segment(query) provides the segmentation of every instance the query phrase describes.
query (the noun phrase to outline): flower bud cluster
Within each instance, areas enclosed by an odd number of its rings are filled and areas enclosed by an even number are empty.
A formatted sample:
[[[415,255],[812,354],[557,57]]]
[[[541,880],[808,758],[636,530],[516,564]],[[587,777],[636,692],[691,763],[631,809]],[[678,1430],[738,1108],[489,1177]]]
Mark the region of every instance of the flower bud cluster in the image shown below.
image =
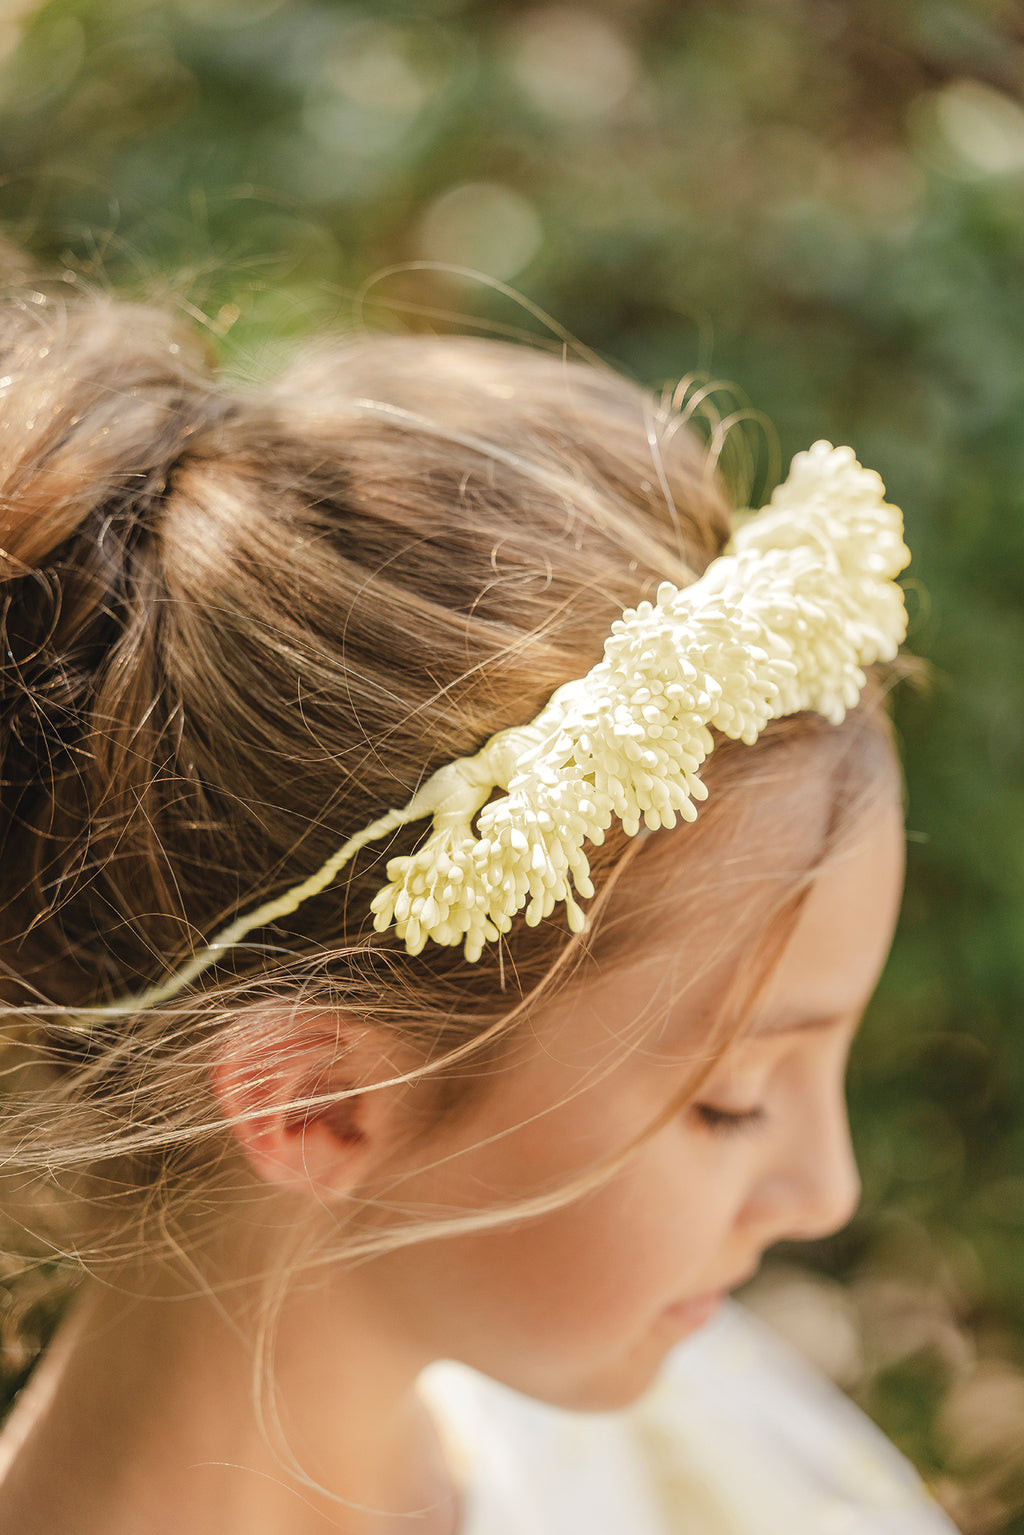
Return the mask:
[[[643,602],[614,623],[601,660],[585,677],[560,689],[528,726],[500,732],[474,756],[447,765],[420,790],[408,819],[433,814],[432,834],[415,854],[389,861],[388,882],[371,904],[378,931],[394,926],[412,954],[427,943],[463,944],[467,960],[479,959],[485,943],[507,932],[519,911],[534,926],[564,903],[572,929],[581,930],[586,920],[575,898],[593,895],[585,844],[599,844],[615,818],[628,834],[694,819],[707,792],[698,774],[714,743],[712,730],[752,745],[769,720],[810,708],[837,725],[859,697],[866,665],[894,656],[906,630],[903,596],[893,579],[908,562],[899,510],[886,503],[880,477],[858,464],[851,450],[820,442],[794,459],[790,474],[764,510],[741,524],[726,552],[689,588],[662,583],[654,602]]]

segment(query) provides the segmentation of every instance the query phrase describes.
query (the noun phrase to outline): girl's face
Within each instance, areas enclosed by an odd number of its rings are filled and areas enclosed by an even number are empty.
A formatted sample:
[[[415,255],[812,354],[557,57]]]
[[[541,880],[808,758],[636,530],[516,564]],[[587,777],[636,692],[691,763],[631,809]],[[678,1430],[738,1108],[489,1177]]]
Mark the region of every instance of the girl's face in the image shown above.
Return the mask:
[[[903,835],[897,807],[886,797],[867,815],[865,833],[818,874],[757,1003],[749,1029],[711,1068],[698,1090],[598,1187],[560,1208],[486,1231],[420,1243],[350,1271],[345,1282],[361,1288],[360,1304],[417,1356],[458,1358],[532,1396],[570,1407],[602,1409],[624,1405],[647,1386],[669,1347],[710,1319],[728,1291],[752,1276],[765,1250],[778,1240],[819,1238],[841,1227],[855,1210],[859,1188],[845,1113],[844,1072],[849,1047],[890,945],[902,883]],[[397,1200],[443,1217],[552,1194],[620,1151],[670,1109],[709,1054],[706,1042],[747,944],[740,933],[709,961],[693,951],[692,926],[668,918],[656,951],[579,986],[538,1019],[526,1059],[501,1069],[452,1127],[431,1140],[432,1162],[402,1181]],[[779,866],[779,848],[747,858],[743,886]]]

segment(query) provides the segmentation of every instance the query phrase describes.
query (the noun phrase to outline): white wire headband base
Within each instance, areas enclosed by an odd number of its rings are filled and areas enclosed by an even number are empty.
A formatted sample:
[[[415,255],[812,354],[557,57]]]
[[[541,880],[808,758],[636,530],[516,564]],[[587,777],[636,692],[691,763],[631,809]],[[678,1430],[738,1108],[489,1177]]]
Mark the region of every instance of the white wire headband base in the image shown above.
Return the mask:
[[[476,754],[440,767],[403,808],[390,811],[344,843],[319,870],[281,896],[239,917],[162,984],[108,1006],[80,1011],[80,1025],[141,1010],[171,999],[246,937],[323,891],[362,848],[404,825],[431,817],[431,832],[416,853],[388,862],[387,883],[370,903],[378,933],[392,925],[410,954],[419,954],[427,942],[463,946],[467,961],[478,961],[487,942],[508,931],[520,910],[533,926],[564,904],[571,929],[581,931],[586,919],[575,898],[593,895],[585,843],[599,844],[615,818],[628,835],[694,818],[707,792],[698,772],[714,746],[711,730],[752,745],[768,721],[810,709],[838,725],[860,697],[866,665],[894,657],[906,633],[906,606],[895,578],[909,561],[899,509],[885,502],[881,478],[858,463],[852,450],[821,441],[797,457],[766,508],[742,522],[725,552],[688,588],[662,583],[654,603],[643,602],[614,622],[601,659],[586,676],[560,687],[532,722],[496,733]]]

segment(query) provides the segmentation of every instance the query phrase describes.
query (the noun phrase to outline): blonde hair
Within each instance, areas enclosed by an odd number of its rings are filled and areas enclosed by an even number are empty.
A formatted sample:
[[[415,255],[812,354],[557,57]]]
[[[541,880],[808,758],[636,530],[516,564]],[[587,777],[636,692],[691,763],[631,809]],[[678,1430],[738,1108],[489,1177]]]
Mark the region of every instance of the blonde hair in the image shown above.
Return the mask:
[[[456,1108],[453,1063],[507,1041],[523,1012],[566,982],[595,949],[611,958],[637,936],[620,912],[601,935],[616,877],[638,850],[614,833],[593,858],[598,890],[586,939],[554,917],[533,931],[521,924],[473,966],[455,949],[410,957],[391,935],[373,934],[369,906],[387,859],[416,846],[417,826],[362,854],[336,885],[234,953],[200,994],[84,1034],[67,1026],[75,1008],[118,998],[162,977],[234,915],[299,880],[353,831],[409,797],[433,769],[536,713],[556,687],[591,667],[614,617],[668,580],[688,585],[720,551],[729,533],[729,501],[704,445],[671,411],[613,372],[538,349],[464,337],[358,337],[312,345],[273,385],[242,389],[220,379],[194,333],[163,312],[98,296],[70,303],[42,289],[13,296],[0,314],[0,580],[3,590],[0,678],[0,954],[8,1082],[0,1138],[9,1189],[24,1181],[37,1225],[43,1196],[94,1212],[90,1252],[127,1252],[148,1216],[163,1230],[175,1205],[212,1181],[229,1140],[208,1081],[213,1041],[250,1006],[274,996],[341,1011],[394,1035],[431,1071],[447,1065],[445,1106]],[[753,749],[724,742],[707,766],[711,827],[782,744],[831,742],[835,784],[874,775],[876,754],[851,752],[851,742],[877,738],[864,705],[839,730],[810,715],[776,724]]]

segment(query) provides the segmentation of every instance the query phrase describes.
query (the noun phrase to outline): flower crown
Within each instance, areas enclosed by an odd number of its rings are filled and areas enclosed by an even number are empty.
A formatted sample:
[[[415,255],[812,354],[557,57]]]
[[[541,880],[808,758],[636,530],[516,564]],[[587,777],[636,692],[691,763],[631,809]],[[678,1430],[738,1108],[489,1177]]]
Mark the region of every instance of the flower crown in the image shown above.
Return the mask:
[[[715,745],[711,730],[752,745],[768,721],[810,709],[838,725],[860,697],[866,665],[894,657],[907,629],[903,594],[894,579],[909,561],[899,509],[885,502],[880,476],[858,464],[852,450],[821,441],[798,456],[767,507],[741,521],[727,550],[689,587],[661,584],[654,602],[643,602],[613,623],[601,660],[584,677],[560,687],[532,722],[496,733],[476,754],[441,766],[402,809],[392,810],[347,841],[318,871],[283,895],[238,918],[166,981],[131,999],[89,1012],[106,1017],[154,1005],[175,995],[250,932],[267,925],[325,889],[362,847],[407,824],[431,817],[431,831],[417,852],[388,861],[387,882],[370,904],[378,933],[392,926],[413,956],[427,944],[460,945],[471,963],[524,912],[527,925],[537,925],[562,903],[574,932],[586,924],[576,898],[593,896],[585,844],[599,844],[615,818],[627,834],[693,820],[707,792],[698,772]]]

